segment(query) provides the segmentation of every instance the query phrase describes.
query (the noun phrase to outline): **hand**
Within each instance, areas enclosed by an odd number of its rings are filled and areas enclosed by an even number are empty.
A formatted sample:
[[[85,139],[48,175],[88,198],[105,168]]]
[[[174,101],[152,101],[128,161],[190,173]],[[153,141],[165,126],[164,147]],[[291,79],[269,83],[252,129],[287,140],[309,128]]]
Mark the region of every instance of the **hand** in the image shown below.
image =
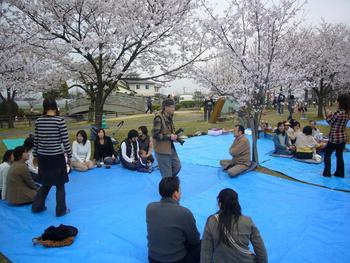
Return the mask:
[[[71,166],[71,159],[67,159],[67,165]]]
[[[295,146],[292,145],[292,146],[287,147],[290,149],[288,150],[295,150]]]
[[[171,134],[171,139],[172,141],[176,141],[178,137],[179,136],[175,134]]]
[[[328,108],[326,108],[325,111],[326,115],[328,116],[332,114],[332,111]]]
[[[37,157],[34,157],[33,160],[33,164],[36,166],[38,166],[38,162]]]

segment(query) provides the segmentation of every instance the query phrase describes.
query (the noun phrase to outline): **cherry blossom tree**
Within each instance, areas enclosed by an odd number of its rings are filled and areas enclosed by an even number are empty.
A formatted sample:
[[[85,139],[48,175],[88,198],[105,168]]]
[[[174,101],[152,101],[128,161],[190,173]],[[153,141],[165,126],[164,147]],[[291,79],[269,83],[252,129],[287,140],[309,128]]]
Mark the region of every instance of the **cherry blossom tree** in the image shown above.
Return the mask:
[[[266,95],[269,90],[278,88],[281,83],[288,83],[288,77],[280,73],[286,62],[286,51],[291,52],[284,45],[284,39],[290,34],[296,30],[300,22],[298,15],[303,4],[295,0],[282,0],[277,2],[257,0],[232,0],[224,16],[215,15],[209,7],[205,8],[210,17],[207,22],[206,27],[212,34],[212,42],[215,46],[217,55],[215,61],[201,68],[196,68],[197,79],[202,82],[209,83],[219,94],[233,97],[243,106],[250,121],[253,137],[253,161],[258,162],[257,140],[259,124],[262,112],[266,104]]]
[[[75,73],[79,80],[83,83],[82,87],[94,102],[95,108],[95,125],[101,125],[103,106],[107,98],[117,86],[119,82],[127,80],[130,72],[142,72],[145,79],[158,79],[172,76],[197,59],[203,52],[201,30],[197,30],[198,20],[195,16],[199,1],[191,0],[106,0],[102,1],[90,0],[9,0],[10,4],[19,10],[13,17],[17,23],[18,27],[36,40],[40,39],[41,43],[37,44],[49,58],[60,63],[63,67]]]

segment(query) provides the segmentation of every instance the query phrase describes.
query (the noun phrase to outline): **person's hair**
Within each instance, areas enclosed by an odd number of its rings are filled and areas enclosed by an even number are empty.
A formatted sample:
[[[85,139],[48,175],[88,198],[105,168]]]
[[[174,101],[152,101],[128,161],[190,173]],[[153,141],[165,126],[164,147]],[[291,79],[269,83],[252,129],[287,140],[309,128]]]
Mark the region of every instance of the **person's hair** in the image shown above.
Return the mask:
[[[179,177],[177,176],[171,176],[173,177],[168,177],[162,178],[162,179],[159,184],[159,192],[160,194],[163,198],[168,197],[172,197],[173,194],[177,191],[179,191],[180,183]]]
[[[284,123],[282,122],[278,122],[277,125],[277,127],[275,131],[276,134],[281,134],[280,130],[279,132],[279,127],[282,126],[284,126]]]
[[[57,104],[54,98],[48,97],[49,98],[45,98],[43,102],[43,115],[45,115],[48,113],[46,112],[50,110],[54,110],[56,111],[56,115],[58,115],[58,109]]]
[[[141,131],[144,135],[148,136],[148,130],[146,126],[141,126],[137,129],[140,130],[141,130]]]
[[[76,135],[76,137],[80,134],[83,138],[83,142],[82,140],[83,145],[85,145],[87,140],[87,135],[85,131],[83,130],[79,130]]]
[[[303,133],[306,135],[312,135],[312,127],[310,126],[305,126],[303,129]]]
[[[314,123],[316,126],[316,121],[314,120],[309,120],[309,124]]]
[[[8,162],[10,160],[12,153],[13,155],[13,150],[8,150],[4,153],[3,157],[2,162]]]
[[[133,129],[129,131],[128,134],[128,139],[131,139],[135,137],[138,137],[138,131],[137,131],[134,129]]]
[[[241,207],[238,199],[238,195],[233,189],[227,188],[222,190],[221,190],[217,198],[218,203],[220,209],[218,213],[219,215],[218,229],[219,235],[218,243],[222,242],[226,245],[231,246],[227,236],[225,232],[231,233],[232,219],[236,224],[241,214]]]
[[[104,136],[103,137],[104,141],[106,137],[106,135],[105,130],[103,128],[99,128],[98,130],[97,128],[96,135],[96,140],[98,141],[99,140],[98,133],[101,131],[103,131]]]
[[[243,135],[245,132],[245,130],[243,126],[241,125],[236,125],[234,126],[239,128],[237,129],[242,132]]]
[[[337,100],[339,104],[339,109],[345,110],[348,114],[350,111],[350,94],[341,94],[343,95],[339,95],[339,98],[338,96]]]
[[[301,126],[300,123],[301,122],[295,121],[291,123],[291,128],[294,129],[294,127],[299,126],[297,125]]]
[[[15,161],[19,161],[22,157],[23,153],[26,152],[26,148],[23,146],[19,146],[15,148],[13,152],[14,158]]]
[[[30,137],[26,138],[23,145],[27,151],[31,150],[34,146],[34,139],[33,137]]]

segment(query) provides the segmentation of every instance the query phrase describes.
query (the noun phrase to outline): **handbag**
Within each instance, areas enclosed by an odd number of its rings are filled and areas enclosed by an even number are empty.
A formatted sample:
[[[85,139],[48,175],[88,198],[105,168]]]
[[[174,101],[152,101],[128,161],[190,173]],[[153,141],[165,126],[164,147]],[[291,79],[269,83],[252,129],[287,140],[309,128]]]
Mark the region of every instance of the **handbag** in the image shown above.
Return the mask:
[[[78,233],[78,229],[72,226],[66,225],[61,224],[61,225],[57,227],[51,226],[49,228],[45,229],[44,233],[40,236],[32,239],[33,245],[41,244],[42,245],[46,247],[59,247],[68,246],[72,244],[74,240],[74,238]]]

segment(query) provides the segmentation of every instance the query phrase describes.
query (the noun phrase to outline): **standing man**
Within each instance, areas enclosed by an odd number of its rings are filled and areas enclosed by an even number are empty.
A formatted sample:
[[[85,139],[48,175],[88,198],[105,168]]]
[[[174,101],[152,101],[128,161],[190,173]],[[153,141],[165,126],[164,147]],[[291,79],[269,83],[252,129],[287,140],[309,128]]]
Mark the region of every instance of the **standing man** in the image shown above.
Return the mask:
[[[151,115],[153,111],[152,108],[152,99],[150,95],[147,99],[147,109],[145,113],[147,114],[149,110]]]
[[[295,99],[294,95],[290,94],[288,98],[288,107],[289,115],[287,119],[288,121],[289,119],[289,121],[293,119],[294,105]]]
[[[206,97],[205,101],[204,102],[204,121],[209,121],[210,119],[211,113],[213,109],[214,102],[212,98],[210,97]]]
[[[162,106],[162,111],[156,114],[153,123],[153,128],[152,132],[153,138],[153,144],[160,171],[162,177],[176,176],[179,172],[181,168],[180,160],[179,159],[174,145],[174,141],[178,140],[178,135],[175,134],[175,128],[173,122],[173,117],[175,109],[174,101],[169,98],[163,101]]]
[[[244,134],[244,127],[240,125],[236,125],[234,128],[234,135],[235,139],[229,150],[230,154],[231,154],[232,158],[231,160],[220,160],[220,164],[223,169],[229,173],[230,177],[234,177],[237,176],[248,169],[251,165],[250,154],[250,144],[248,140]]]
[[[277,103],[278,108],[278,112],[280,115],[283,114],[284,110],[284,106],[285,98],[284,94],[282,93],[282,89],[281,87],[280,92],[278,96]]]
[[[179,177],[175,176],[173,177],[167,177],[162,179],[159,184],[159,192],[162,198],[159,202],[150,203],[147,207],[146,214],[148,248],[148,257],[150,263],[174,262],[189,263],[197,263],[200,259],[200,235],[196,226],[195,218],[189,209],[182,207],[179,203],[181,196]]]

